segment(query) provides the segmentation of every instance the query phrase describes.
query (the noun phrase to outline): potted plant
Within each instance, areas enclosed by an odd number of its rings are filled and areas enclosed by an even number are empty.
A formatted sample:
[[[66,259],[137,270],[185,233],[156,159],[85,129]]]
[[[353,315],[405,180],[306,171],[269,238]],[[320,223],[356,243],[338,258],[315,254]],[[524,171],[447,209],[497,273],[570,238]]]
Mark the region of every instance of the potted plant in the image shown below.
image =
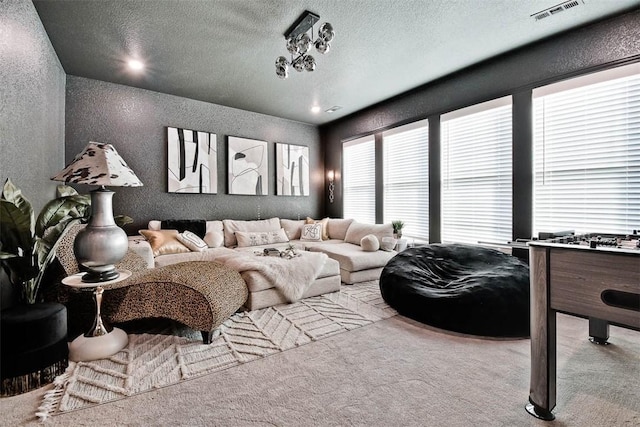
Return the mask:
[[[403,221],[399,220],[393,220],[392,223],[394,237],[398,239],[402,238],[402,230],[405,224]]]
[[[23,196],[21,191],[7,178],[0,199],[0,262],[11,282],[19,290],[21,302],[34,305],[38,299],[38,291],[41,285],[46,268],[55,257],[55,247],[58,240],[68,226],[75,221],[88,217],[90,206],[90,199],[88,195],[80,195],[71,187],[63,185],[58,186],[57,197],[46,204],[35,220],[31,203]]]

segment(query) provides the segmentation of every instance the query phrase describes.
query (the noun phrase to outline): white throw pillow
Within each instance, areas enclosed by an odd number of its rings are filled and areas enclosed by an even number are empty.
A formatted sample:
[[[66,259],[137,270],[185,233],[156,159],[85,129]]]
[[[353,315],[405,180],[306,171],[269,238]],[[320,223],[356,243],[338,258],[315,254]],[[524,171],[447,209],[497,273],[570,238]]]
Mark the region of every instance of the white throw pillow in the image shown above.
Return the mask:
[[[370,234],[363,237],[360,242],[360,245],[364,251],[373,252],[377,251],[380,247],[380,244],[377,237],[372,234]]]
[[[179,234],[177,237],[179,241],[193,252],[201,252],[208,248],[207,243],[194,233],[190,231],[186,230],[184,232]]]
[[[285,243],[289,241],[283,228],[278,229],[280,230],[274,231],[246,232],[238,231],[235,233],[237,242],[239,247],[259,246],[277,243]]]
[[[305,241],[315,241],[319,242],[322,241],[322,232],[323,228],[322,223],[316,223],[312,224],[303,224],[302,231],[300,240]]]
[[[384,251],[392,251],[395,247],[397,243],[397,239],[396,239],[392,237],[383,237],[380,244],[380,249]]]

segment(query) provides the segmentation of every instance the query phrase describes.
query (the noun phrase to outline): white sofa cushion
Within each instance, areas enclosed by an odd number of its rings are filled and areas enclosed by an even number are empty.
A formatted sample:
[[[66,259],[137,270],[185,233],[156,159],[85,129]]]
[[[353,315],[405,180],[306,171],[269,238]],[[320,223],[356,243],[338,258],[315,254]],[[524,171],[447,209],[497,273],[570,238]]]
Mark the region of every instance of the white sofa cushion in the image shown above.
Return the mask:
[[[300,220],[280,219],[281,226],[285,231],[289,240],[295,240],[300,239],[301,235],[302,227],[305,223],[305,220]]]
[[[354,220],[353,219],[329,218],[327,226],[327,231],[329,239],[335,239],[344,240],[346,235],[347,230]]]
[[[364,251],[360,246],[349,243],[339,243],[327,245],[319,245],[309,248],[309,251],[326,253],[329,257],[338,261],[341,269],[352,272],[376,268],[384,267],[391,258],[396,255],[395,251],[388,252],[384,251],[368,252]]]
[[[223,220],[224,234],[224,245],[229,248],[237,246],[237,240],[235,236],[236,231],[250,232],[261,231],[278,231],[281,227],[279,218],[275,217],[270,219],[262,220],[231,220],[227,219]]]
[[[369,234],[375,235],[378,239],[379,243],[381,243],[383,237],[393,237],[393,228],[391,224],[379,224],[374,225],[370,224],[364,224],[353,220],[346,233],[345,238],[345,242],[360,245],[362,238]]]

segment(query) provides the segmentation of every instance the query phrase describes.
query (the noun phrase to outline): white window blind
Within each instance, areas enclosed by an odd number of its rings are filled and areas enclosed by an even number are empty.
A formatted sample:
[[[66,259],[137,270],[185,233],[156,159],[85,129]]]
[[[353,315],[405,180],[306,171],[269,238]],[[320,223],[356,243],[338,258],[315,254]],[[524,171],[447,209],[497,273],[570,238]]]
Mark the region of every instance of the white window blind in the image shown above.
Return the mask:
[[[505,97],[446,114],[441,117],[442,188],[441,195],[442,200],[441,235],[443,242],[461,242],[466,243],[491,242],[506,242],[512,239],[512,105],[511,97]]]
[[[428,141],[428,120],[423,120],[383,132],[383,169],[384,173],[383,208],[384,223],[389,223],[395,220],[402,220],[405,224],[403,231],[403,237],[409,237],[428,241],[429,235],[429,183],[428,154],[429,150]]]
[[[374,224],[376,223],[375,204],[375,139],[373,135],[343,143],[343,218],[352,218],[360,222]]]
[[[541,231],[573,230],[577,233],[593,232],[623,234],[631,233],[633,229],[640,229],[640,63],[591,75],[534,90],[534,235]]]

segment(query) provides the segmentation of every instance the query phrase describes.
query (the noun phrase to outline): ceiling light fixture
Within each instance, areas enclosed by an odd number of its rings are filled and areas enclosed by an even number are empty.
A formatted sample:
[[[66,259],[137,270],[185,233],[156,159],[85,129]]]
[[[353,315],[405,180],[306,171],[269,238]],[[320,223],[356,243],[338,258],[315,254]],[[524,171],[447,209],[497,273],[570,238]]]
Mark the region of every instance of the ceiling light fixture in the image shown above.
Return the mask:
[[[144,68],[144,64],[141,61],[133,59],[128,62],[128,66],[133,70],[138,71],[142,70]]]
[[[311,107],[311,112],[315,114],[319,113],[321,110],[322,109],[318,106],[315,106]]]
[[[314,71],[316,67],[316,62],[314,57],[308,53],[313,43],[319,53],[324,54],[330,51],[331,46],[330,42],[334,39],[335,33],[331,24],[327,22],[322,24],[318,30],[318,37],[314,42],[313,37],[313,25],[319,20],[320,16],[306,10],[284,34],[286,42],[286,47],[291,56],[290,61],[284,56],[278,57],[275,63],[277,76],[282,79],[287,79],[290,64],[297,72],[308,71]]]

